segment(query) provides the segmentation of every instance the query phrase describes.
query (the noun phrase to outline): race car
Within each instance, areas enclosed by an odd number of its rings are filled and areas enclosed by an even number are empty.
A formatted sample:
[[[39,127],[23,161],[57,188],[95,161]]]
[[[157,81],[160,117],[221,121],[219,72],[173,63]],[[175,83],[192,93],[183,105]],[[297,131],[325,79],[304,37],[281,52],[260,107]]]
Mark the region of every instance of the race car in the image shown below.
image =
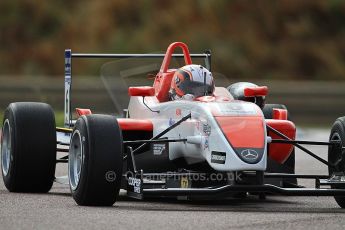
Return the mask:
[[[345,126],[345,117],[338,118],[332,127],[329,142],[296,140],[296,125],[291,121],[286,106],[278,104],[264,104],[269,88],[246,82],[234,83],[227,87],[217,86],[217,79],[211,78],[211,53],[190,54],[187,45],[181,42],[171,43],[165,54],[88,54],[74,53],[69,49],[65,51],[65,127],[56,127],[53,110],[47,103],[21,102],[11,103],[5,111],[2,130],[1,147],[1,161],[4,184],[10,192],[49,192],[54,182],[69,184],[72,195],[77,204],[95,206],[110,206],[115,203],[121,189],[126,191],[127,196],[138,199],[149,197],[176,197],[182,199],[225,199],[229,197],[244,197],[250,194],[263,198],[269,194],[276,194],[306,196],[333,196],[340,207],[345,208],[345,164],[344,160]],[[128,88],[129,104],[122,117],[104,114],[93,114],[89,108],[76,108],[77,120],[73,119],[71,106],[72,58],[164,58],[151,86],[134,86]],[[329,175],[301,175],[294,172],[294,150],[295,146],[329,167]],[[328,162],[301,145],[329,145]],[[182,82],[187,82],[193,91],[197,88],[198,94],[191,97],[175,99],[178,93],[186,90]],[[55,177],[55,168],[57,163],[68,163],[68,177]],[[297,184],[298,178],[315,180],[315,188],[305,188]],[[169,68],[172,58],[183,58],[184,62],[180,68],[176,69]],[[194,64],[191,58],[203,58],[204,66]],[[175,54],[176,47],[182,49],[182,54]],[[67,153],[62,157],[57,159],[57,153]]]

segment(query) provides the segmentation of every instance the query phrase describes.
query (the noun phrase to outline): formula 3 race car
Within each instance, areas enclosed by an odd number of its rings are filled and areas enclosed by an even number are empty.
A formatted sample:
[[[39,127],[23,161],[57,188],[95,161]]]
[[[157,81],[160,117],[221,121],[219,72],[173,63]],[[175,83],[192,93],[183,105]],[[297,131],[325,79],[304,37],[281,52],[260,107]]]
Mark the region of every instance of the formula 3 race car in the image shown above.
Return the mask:
[[[344,154],[345,132],[345,117],[338,118],[332,127],[329,142],[321,142],[296,140],[296,129],[284,105],[274,104],[263,105],[268,91],[267,87],[244,82],[232,84],[228,87],[216,87],[212,95],[202,96],[189,100],[170,100],[168,95],[172,80],[176,70],[168,68],[172,58],[183,59],[186,66],[192,64],[192,58],[202,58],[206,69],[211,70],[211,53],[190,54],[187,46],[179,41],[170,45],[165,54],[88,54],[72,53],[70,49],[65,51],[65,127],[56,127],[54,115],[51,107],[45,103],[23,102],[11,103],[5,111],[3,123],[1,143],[1,161],[4,184],[10,192],[48,192],[54,182],[68,183],[74,200],[80,205],[109,206],[114,204],[119,194],[120,188],[126,190],[129,197],[140,199],[147,197],[163,197],[223,199],[233,196],[244,197],[251,194],[263,197],[268,194],[275,194],[305,196],[333,196],[340,207],[345,208],[345,163]],[[71,108],[72,58],[134,58],[164,58],[160,68],[154,79],[153,86],[139,86],[127,88],[130,98],[128,108],[122,118],[111,115],[93,114],[90,109],[76,109],[77,119],[73,119]],[[298,148],[328,166],[329,175],[308,175],[294,174],[294,148]],[[329,145],[328,162],[301,145]],[[55,168],[57,163],[68,163],[68,177],[55,177]],[[314,188],[305,188],[297,184],[297,178],[316,180]],[[183,53],[174,55],[175,48],[181,48]],[[57,152],[68,154],[57,159]]]

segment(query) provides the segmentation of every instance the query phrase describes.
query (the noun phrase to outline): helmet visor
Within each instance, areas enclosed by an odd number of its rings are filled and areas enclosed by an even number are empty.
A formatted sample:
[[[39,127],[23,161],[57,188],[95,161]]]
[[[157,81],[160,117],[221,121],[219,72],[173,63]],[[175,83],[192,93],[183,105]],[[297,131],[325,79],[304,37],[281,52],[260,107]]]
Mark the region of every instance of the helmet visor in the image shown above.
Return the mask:
[[[178,85],[178,88],[184,92],[184,94],[190,94],[194,95],[195,98],[202,96],[208,96],[213,94],[214,90],[214,85],[212,81],[211,85],[209,84],[205,84],[200,82],[192,81],[187,81],[189,80],[185,81],[184,80],[183,84]]]

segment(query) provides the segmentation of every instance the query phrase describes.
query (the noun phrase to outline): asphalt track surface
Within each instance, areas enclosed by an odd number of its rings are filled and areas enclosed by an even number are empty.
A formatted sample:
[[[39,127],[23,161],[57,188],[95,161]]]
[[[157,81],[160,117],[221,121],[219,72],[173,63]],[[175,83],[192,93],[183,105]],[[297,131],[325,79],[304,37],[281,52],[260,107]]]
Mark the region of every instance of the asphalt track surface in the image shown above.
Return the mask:
[[[294,197],[270,196],[265,200],[259,200],[255,195],[245,199],[232,199],[224,201],[180,201],[164,199],[159,199],[140,201],[129,199],[122,195],[113,207],[81,207],[76,205],[69,192],[69,188],[65,185],[55,184],[50,193],[46,194],[32,194],[8,193],[1,179],[0,186],[0,229],[126,229],[191,229],[195,230],[206,229],[342,229],[345,225],[345,210],[340,209],[332,197]],[[327,169],[321,164],[297,150],[296,156],[297,160],[297,172],[314,174],[327,173]],[[328,130],[307,129],[301,134],[304,138],[310,140],[328,140]],[[312,148],[321,156],[326,156],[327,149],[323,147]],[[57,176],[65,173],[65,167],[58,167]],[[314,181],[299,181],[305,185],[312,185]]]

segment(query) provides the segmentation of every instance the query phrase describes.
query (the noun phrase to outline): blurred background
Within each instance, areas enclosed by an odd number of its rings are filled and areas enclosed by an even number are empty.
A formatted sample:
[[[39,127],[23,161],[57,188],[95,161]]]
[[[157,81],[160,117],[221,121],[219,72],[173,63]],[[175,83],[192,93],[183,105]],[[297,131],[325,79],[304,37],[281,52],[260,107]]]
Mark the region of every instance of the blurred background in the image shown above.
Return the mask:
[[[269,86],[270,92],[266,102],[286,104],[293,118],[297,124],[305,126],[317,125],[330,127],[336,117],[345,115],[345,0],[280,0],[276,1],[228,0],[219,0],[215,1],[199,0],[173,1],[145,0],[131,1],[125,0],[103,1],[91,0],[87,1],[47,0],[0,0],[0,106],[1,112],[11,101],[41,101],[50,103],[57,113],[59,122],[62,120],[63,100],[64,49],[71,48],[73,52],[96,53],[143,53],[164,52],[171,42],[180,41],[187,43],[191,52],[200,53],[207,49],[212,50],[212,70],[222,74],[227,80],[222,79],[218,85],[227,84],[239,81],[248,81]],[[82,99],[88,94],[87,101],[91,108],[101,100],[107,100],[101,95],[105,85],[95,83],[93,76],[98,76],[102,63],[96,60],[73,62],[73,74],[83,76],[76,87],[73,96],[83,105]]]

